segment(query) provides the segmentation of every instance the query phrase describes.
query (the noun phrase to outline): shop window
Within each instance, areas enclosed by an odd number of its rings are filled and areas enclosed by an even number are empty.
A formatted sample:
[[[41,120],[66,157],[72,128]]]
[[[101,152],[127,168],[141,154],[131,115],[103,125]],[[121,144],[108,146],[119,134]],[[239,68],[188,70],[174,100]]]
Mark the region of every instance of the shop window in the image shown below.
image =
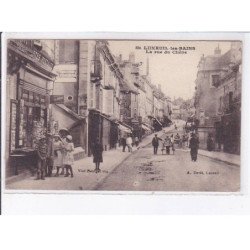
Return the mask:
[[[34,121],[40,121],[41,117],[41,108],[39,107],[34,107],[33,110],[33,117]]]

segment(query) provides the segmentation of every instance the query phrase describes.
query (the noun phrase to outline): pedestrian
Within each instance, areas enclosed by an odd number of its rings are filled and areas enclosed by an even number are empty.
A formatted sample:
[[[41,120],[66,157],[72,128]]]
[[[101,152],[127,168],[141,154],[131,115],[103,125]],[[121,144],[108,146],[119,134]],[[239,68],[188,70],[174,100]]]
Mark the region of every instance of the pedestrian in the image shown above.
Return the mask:
[[[174,156],[175,152],[174,139],[173,134],[170,136],[171,146],[173,153]]]
[[[209,133],[207,140],[207,149],[208,151],[212,151],[214,147],[214,143],[213,138],[211,133]]]
[[[63,165],[62,163],[61,171],[60,175],[64,175],[65,173],[64,158],[65,158],[67,153],[65,147],[67,143],[67,141],[66,136],[70,134],[69,133],[67,129],[61,129],[59,132],[59,133],[63,147],[62,148],[62,159]]]
[[[135,136],[135,139],[134,139],[136,147],[140,146],[139,145],[139,140],[138,136]]]
[[[37,147],[37,154],[38,158],[37,165],[37,176],[36,180],[42,179],[40,180],[45,180],[46,163],[47,153],[47,148],[46,137],[44,135],[39,139]]]
[[[191,137],[189,144],[190,152],[191,156],[191,160],[195,162],[197,161],[197,156],[198,152],[199,142],[198,138],[196,137],[194,133],[193,134],[192,132]]]
[[[164,141],[164,145],[166,148],[166,154],[170,155],[168,154],[170,154],[171,140],[169,136],[166,136],[165,140]]]
[[[126,146],[127,145],[126,142],[126,138],[124,135],[121,139],[121,144],[123,148],[122,151],[125,152]]]
[[[53,137],[51,133],[47,133],[47,151],[46,168],[46,177],[50,177],[52,176],[54,155],[53,142]]]
[[[132,152],[132,141],[133,143],[131,135],[127,135],[129,136],[126,138],[126,144],[128,147],[128,151],[131,152]]]
[[[73,169],[72,167],[74,163],[73,150],[74,152],[74,145],[72,140],[72,136],[71,135],[67,135],[66,138],[66,143],[64,144],[65,154],[64,161],[63,163],[66,170],[65,178],[66,176],[67,178],[70,174],[72,178],[73,176]]]
[[[97,138],[95,143],[93,143],[92,154],[93,152],[93,161],[95,164],[96,165],[95,170],[96,173],[100,172],[100,163],[103,162],[103,155],[102,157],[103,150],[103,146],[100,141],[99,138]]]
[[[61,140],[59,135],[55,135],[54,138],[54,146],[53,144],[54,152],[54,167],[56,168],[56,172],[55,177],[57,177],[59,176],[59,172],[60,170],[63,166],[63,152],[62,154],[63,148],[63,144]]]
[[[159,145],[159,141],[162,141],[162,139],[156,136],[158,135],[156,133],[155,136],[152,140],[152,145],[154,149],[153,151],[155,155],[156,154],[157,154],[158,149]]]

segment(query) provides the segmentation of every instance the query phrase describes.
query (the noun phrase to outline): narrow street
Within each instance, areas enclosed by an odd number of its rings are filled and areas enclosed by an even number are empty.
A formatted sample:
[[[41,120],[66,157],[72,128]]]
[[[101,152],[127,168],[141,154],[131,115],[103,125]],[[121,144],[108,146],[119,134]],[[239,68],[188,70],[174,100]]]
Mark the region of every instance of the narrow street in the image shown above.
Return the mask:
[[[143,191],[215,191],[223,192],[228,191],[239,191],[240,187],[240,168],[236,166],[231,166],[220,161],[217,161],[207,157],[198,155],[198,162],[192,162],[190,158],[189,150],[176,149],[174,156],[171,151],[171,155],[162,155],[161,150],[158,150],[158,155],[153,155],[151,144],[146,147],[143,148],[132,155],[125,161],[121,164],[100,184],[95,188],[101,190],[120,190]]]
[[[134,153],[122,152],[121,148],[105,152],[104,157],[104,162],[101,166],[101,172],[97,174],[93,171],[94,165],[92,161],[92,157],[87,157],[82,161],[76,162],[74,169],[74,178],[52,177],[37,181],[32,177],[27,178],[7,185],[7,189],[38,190],[92,190],[115,191],[187,191],[228,192],[239,191],[240,187],[240,167],[225,163],[206,156],[198,155],[198,162],[192,162],[190,158],[189,148],[178,149],[177,147],[174,156],[171,151],[170,155],[162,154],[160,146],[157,155],[153,155],[153,149],[151,145],[151,138],[154,134],[146,138],[137,151],[134,147]],[[181,125],[180,123],[177,131],[172,128],[167,129],[166,134],[178,133],[181,134]],[[164,138],[166,133],[159,132],[158,134]]]

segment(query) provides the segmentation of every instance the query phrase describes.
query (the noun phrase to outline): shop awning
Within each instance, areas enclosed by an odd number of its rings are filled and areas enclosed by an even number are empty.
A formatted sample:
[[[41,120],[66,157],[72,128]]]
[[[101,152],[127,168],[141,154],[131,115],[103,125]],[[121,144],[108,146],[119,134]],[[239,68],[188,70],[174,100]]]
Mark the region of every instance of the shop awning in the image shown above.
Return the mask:
[[[142,126],[142,130],[143,129],[146,131],[151,131],[151,129],[143,124],[140,126]]]
[[[154,130],[154,127],[149,124],[144,122],[145,123],[141,123],[143,124],[149,128],[149,129]]]
[[[120,124],[119,125],[118,127],[119,129],[120,130],[127,133],[132,133],[132,130]]]
[[[162,126],[162,123],[155,117],[154,119],[157,121],[160,126]]]

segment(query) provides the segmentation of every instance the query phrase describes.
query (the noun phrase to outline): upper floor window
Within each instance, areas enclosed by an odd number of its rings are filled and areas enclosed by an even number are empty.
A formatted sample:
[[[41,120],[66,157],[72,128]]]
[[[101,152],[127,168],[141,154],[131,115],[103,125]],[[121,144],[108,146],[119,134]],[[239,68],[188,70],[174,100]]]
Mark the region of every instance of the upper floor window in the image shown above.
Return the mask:
[[[77,63],[78,61],[78,44],[76,40],[59,40],[59,63],[62,64],[66,64]]]
[[[211,86],[216,87],[218,87],[220,78],[220,75],[218,74],[214,74],[216,75],[211,75]]]

